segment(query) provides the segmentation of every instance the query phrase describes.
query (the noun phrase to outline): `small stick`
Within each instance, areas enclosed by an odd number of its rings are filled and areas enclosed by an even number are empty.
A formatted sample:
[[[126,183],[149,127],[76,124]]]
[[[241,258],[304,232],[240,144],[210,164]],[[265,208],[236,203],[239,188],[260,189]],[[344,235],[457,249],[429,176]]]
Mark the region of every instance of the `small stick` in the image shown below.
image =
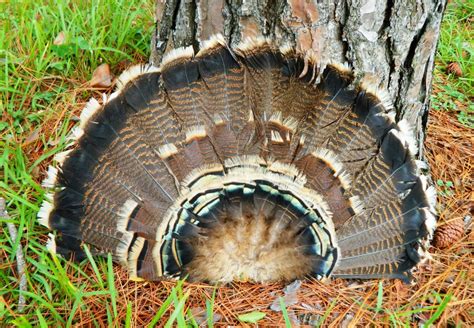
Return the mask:
[[[21,312],[24,310],[25,304],[25,298],[22,292],[26,291],[27,283],[25,272],[24,267],[25,269],[25,261],[23,256],[23,252],[21,243],[19,243],[16,252],[17,265],[17,269],[20,279],[19,286],[19,290],[18,311]],[[13,244],[16,243],[17,237],[17,230],[14,224],[10,222],[7,222],[7,225]],[[4,199],[0,196],[0,217],[8,219],[10,218],[6,209],[6,204]]]

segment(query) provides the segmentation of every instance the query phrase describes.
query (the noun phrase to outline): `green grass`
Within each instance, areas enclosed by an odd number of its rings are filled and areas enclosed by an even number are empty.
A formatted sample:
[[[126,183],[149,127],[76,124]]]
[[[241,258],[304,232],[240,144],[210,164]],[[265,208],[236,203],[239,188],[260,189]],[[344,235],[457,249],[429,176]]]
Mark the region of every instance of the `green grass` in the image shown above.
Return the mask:
[[[22,326],[69,326],[77,322],[76,312],[91,299],[98,299],[107,309],[109,323],[113,324],[117,311],[117,295],[111,261],[98,260],[97,264],[90,256],[94,277],[83,271],[85,265],[67,264],[46,252],[44,245],[45,229],[38,228],[35,218],[44,194],[41,187],[36,181],[40,181],[45,168],[43,162],[64,147],[66,134],[71,125],[71,112],[78,108],[77,102],[92,96],[91,91],[77,88],[90,79],[92,71],[103,62],[107,62],[113,68],[122,61],[144,61],[148,57],[151,33],[153,26],[153,2],[116,0],[112,1],[45,1],[40,3],[31,1],[0,2],[0,111],[0,196],[6,199],[12,222],[18,229],[18,240],[13,244],[5,224],[5,220],[1,218],[0,241],[0,323]],[[15,262],[15,252],[21,239],[24,244],[27,266],[27,279],[26,306],[22,314],[17,313],[18,288],[17,281],[7,264]],[[82,278],[87,282],[82,286],[75,286],[70,279],[71,275]],[[60,32],[65,32],[64,44],[54,45],[54,40]],[[55,125],[53,129],[44,126],[45,121]]]
[[[442,25],[433,82],[436,85],[438,90],[432,95],[432,106],[434,109],[452,111],[456,112],[458,120],[467,127],[474,128],[474,48],[473,44],[474,36],[474,30],[472,26],[474,23],[474,0],[457,0],[450,3],[445,14]],[[463,74],[461,77],[457,77],[453,74],[445,75],[447,65],[453,62],[458,62]]]
[[[280,308],[281,308],[285,323],[285,327],[287,328],[291,328],[291,321],[289,317],[288,313],[283,297],[281,297],[279,298]]]
[[[46,230],[37,226],[36,216],[45,193],[39,184],[45,170],[45,160],[64,148],[66,134],[74,123],[74,115],[83,102],[95,93],[82,85],[90,79],[93,70],[102,63],[108,62],[114,70],[123,61],[145,61],[148,56],[153,21],[154,1],[123,0],[97,1],[53,1],[35,2],[31,1],[0,3],[0,130],[0,196],[5,198],[11,218],[8,222],[14,223],[18,230],[18,240],[13,242],[6,227],[7,219],[0,219],[0,325],[28,327],[71,326],[80,322],[79,312],[98,305],[106,309],[108,326],[133,326],[135,304],[129,300],[119,300],[111,259],[95,259],[88,254],[89,263],[78,264],[65,261],[50,254],[44,247]],[[472,96],[474,69],[472,44],[468,44],[474,33],[468,28],[469,22],[468,14],[474,12],[474,1],[455,1],[447,11],[439,46],[435,81],[441,90],[433,98],[433,106],[438,109],[456,111],[460,121],[472,128]],[[189,293],[183,289],[183,283],[179,281],[155,313],[149,325],[162,324],[165,316],[168,326],[198,325],[189,310]],[[26,307],[22,313],[17,311],[18,283],[9,263],[15,263],[15,253],[21,239],[26,254],[27,276]],[[459,61],[464,73],[462,78],[446,77],[441,70],[450,61]],[[389,316],[395,321],[403,324],[412,313],[413,309],[400,309]],[[207,325],[213,327],[214,295],[206,301]],[[446,295],[440,299],[435,314],[430,320],[435,321],[445,309],[450,296]],[[375,312],[384,312],[383,289],[380,285]],[[61,31],[65,33],[65,42],[59,46],[52,43]],[[325,312],[319,323],[329,320],[331,310],[336,304],[336,299]],[[125,302],[125,313],[119,323],[119,302]],[[284,322],[289,325],[288,312],[282,303]],[[98,326],[102,324],[92,317],[91,324]],[[254,313],[250,320],[262,315]],[[460,108],[458,103],[469,104]]]

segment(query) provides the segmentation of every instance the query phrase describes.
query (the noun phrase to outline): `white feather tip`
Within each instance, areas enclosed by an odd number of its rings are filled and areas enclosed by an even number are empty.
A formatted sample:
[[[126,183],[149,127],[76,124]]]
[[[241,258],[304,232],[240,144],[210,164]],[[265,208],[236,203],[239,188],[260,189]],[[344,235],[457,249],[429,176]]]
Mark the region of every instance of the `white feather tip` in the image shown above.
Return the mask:
[[[353,196],[349,198],[351,206],[355,214],[361,214],[364,209],[364,205],[359,196]]]
[[[53,159],[55,161],[59,164],[63,164],[65,160],[66,160],[68,156],[72,151],[72,149],[68,150],[65,151],[61,152],[60,152],[55,155]]]
[[[201,42],[201,46],[199,51],[196,55],[196,57],[200,57],[216,48],[222,47],[226,47],[227,45],[226,41],[223,35],[219,33],[210,37],[209,39]]]
[[[295,47],[290,44],[283,44],[279,49],[281,54],[285,56],[291,56],[295,54]]]
[[[56,186],[58,170],[56,167],[50,166],[49,165],[47,173],[47,177],[43,180],[41,185],[45,188],[52,188]]]
[[[374,83],[375,78],[370,76],[368,76],[363,78],[360,84],[360,87],[366,91],[366,92],[371,94],[378,98],[380,102],[384,107],[386,111],[390,111],[394,108],[392,100],[392,98],[385,88],[378,87]]]
[[[85,107],[82,111],[80,115],[80,126],[83,130],[84,129],[91,117],[102,107],[98,101],[94,98],[91,98],[87,103]]]
[[[416,154],[418,151],[418,145],[417,141],[415,137],[414,130],[412,126],[407,120],[403,119],[397,123],[398,127],[403,136],[407,143],[411,154]]]
[[[192,46],[187,46],[189,47],[183,47],[174,49],[169,52],[163,57],[160,68],[161,70],[165,70],[167,66],[171,66],[176,62],[178,62],[183,59],[187,59],[189,60],[193,58],[194,56],[194,51]]]
[[[254,51],[259,49],[263,47],[269,46],[272,44],[270,39],[262,36],[258,36],[260,37],[249,37],[245,39],[239,44],[235,47],[235,51],[240,53],[244,55],[248,53],[253,53]]]
[[[117,81],[117,85],[116,92],[122,91],[124,87],[131,81],[135,79],[141,75],[148,73],[159,72],[160,70],[156,67],[150,64],[139,64],[133,66],[126,70],[118,77]],[[113,99],[112,95],[109,99]]]
[[[159,155],[161,159],[165,159],[177,153],[178,151],[177,147],[174,144],[170,143],[169,144],[165,144],[159,147],[158,151],[158,155]]]
[[[335,173],[335,176],[338,176],[343,170],[343,164],[338,160],[337,159],[337,155],[331,150],[324,148],[318,148],[311,154],[314,156],[324,161],[327,165],[331,167]]]
[[[67,137],[67,141],[74,141],[72,142],[79,140],[84,134],[84,130],[79,126],[75,126],[71,131],[69,136]]]
[[[56,254],[56,249],[57,249],[55,240],[55,236],[51,233],[49,233],[48,236],[49,237],[47,242],[46,245],[47,250],[51,252],[52,254]]]
[[[119,211],[119,218],[117,221],[117,230],[125,232],[131,215],[138,204],[135,200],[131,199],[127,199]]]
[[[436,209],[437,195],[436,188],[431,184],[429,182],[427,177],[423,175],[419,177],[422,184],[422,187],[425,192],[426,198],[428,202],[430,209],[431,213],[436,213]]]
[[[46,197],[41,206],[37,216],[38,218],[38,222],[43,226],[50,228],[49,222],[49,218],[52,211],[54,207],[52,203],[52,195],[47,193]]]
[[[345,74],[352,74],[352,71],[348,63],[346,62],[342,63],[334,61],[330,61],[329,64],[330,65],[334,67],[339,71]]]
[[[422,210],[424,213],[425,218],[425,222],[424,222],[427,232],[428,230],[429,235],[429,239],[431,239],[435,230],[436,230],[437,224],[436,216],[428,209],[427,208],[423,208]]]
[[[207,135],[205,126],[199,125],[198,126],[194,126],[189,128],[186,132],[185,134],[186,136],[186,142],[189,142],[193,140],[194,139],[198,139],[206,137],[206,135]]]

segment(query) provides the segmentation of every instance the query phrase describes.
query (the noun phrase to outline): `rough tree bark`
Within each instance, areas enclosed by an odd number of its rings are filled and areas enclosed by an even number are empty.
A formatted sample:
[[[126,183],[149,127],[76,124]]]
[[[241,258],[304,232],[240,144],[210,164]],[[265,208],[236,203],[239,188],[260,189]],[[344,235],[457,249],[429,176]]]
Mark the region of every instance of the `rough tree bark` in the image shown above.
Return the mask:
[[[264,36],[274,40],[279,44],[289,44],[302,51],[312,49],[321,59],[322,64],[329,61],[346,62],[351,66],[359,77],[366,75],[373,75],[379,86],[389,91],[398,114],[398,119],[405,118],[414,125],[419,145],[423,144],[431,87],[433,65],[442,17],[446,4],[446,0],[390,0],[384,1],[368,0],[183,0],[157,0],[156,29],[152,44],[152,62],[158,65],[164,53],[173,48],[192,45],[197,49],[200,42],[205,40],[215,33],[222,33],[230,44],[234,45],[249,36]],[[421,146],[418,156],[423,157]]]

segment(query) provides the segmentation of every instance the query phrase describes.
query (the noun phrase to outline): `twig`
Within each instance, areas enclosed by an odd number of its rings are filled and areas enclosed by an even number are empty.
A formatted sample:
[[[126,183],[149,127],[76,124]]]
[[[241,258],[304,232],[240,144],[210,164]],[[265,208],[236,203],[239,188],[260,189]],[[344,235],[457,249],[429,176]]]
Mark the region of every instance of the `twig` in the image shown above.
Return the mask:
[[[17,268],[18,274],[20,278],[19,285],[19,293],[18,308],[18,312],[22,312],[25,306],[25,298],[22,292],[26,291],[27,283],[25,272],[24,270],[25,266],[25,262],[23,254],[23,250],[20,242],[16,250]],[[12,223],[7,221],[7,226],[12,239],[12,243],[15,244],[18,236],[16,226]],[[8,219],[10,218],[6,210],[6,204],[4,199],[0,197],[0,217],[4,217],[4,218]]]

